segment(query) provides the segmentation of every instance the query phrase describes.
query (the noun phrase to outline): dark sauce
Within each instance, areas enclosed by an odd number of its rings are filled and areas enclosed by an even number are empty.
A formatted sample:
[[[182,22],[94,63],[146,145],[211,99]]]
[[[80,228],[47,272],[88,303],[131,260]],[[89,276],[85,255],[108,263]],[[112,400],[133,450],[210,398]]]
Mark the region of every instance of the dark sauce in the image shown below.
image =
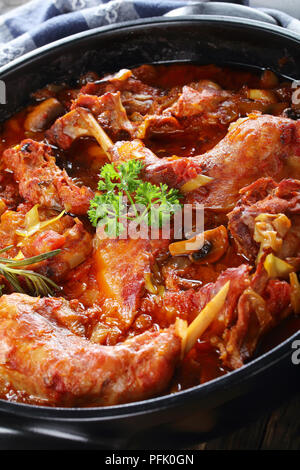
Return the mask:
[[[245,70],[230,67],[218,67],[213,65],[201,66],[190,64],[178,64],[176,65],[158,65],[153,69],[153,73],[146,76],[136,76],[152,86],[163,88],[178,87],[194,81],[207,80],[215,81],[224,89],[239,91],[242,87],[260,88],[261,83],[260,79],[261,71]],[[59,167],[65,170],[77,183],[86,185],[95,190],[97,186],[99,170],[109,160],[92,138],[80,138],[72,144],[68,150],[63,151],[53,147],[53,152]],[[176,391],[194,386],[214,379],[227,373],[220,360],[218,351],[208,342],[199,340],[194,347],[184,359],[176,373],[171,390]],[[226,134],[228,125],[224,125],[203,131],[203,135],[196,134],[184,135],[184,140],[180,133],[169,136],[157,136],[145,141],[145,145],[160,157],[176,156],[181,157],[192,156],[205,153],[217,144]],[[249,261],[239,254],[232,243],[229,248],[224,256],[216,264],[204,266],[196,265],[191,272],[189,281],[195,281],[197,286],[215,281],[219,274],[228,267],[234,267]],[[17,144],[24,138],[32,138],[41,142],[45,137],[45,133],[29,133],[24,131],[24,122],[27,114],[32,108],[28,107],[18,113],[2,125],[0,151]],[[276,346],[296,332],[300,330],[300,317],[291,316],[266,334],[257,348],[256,355],[264,353]],[[157,260],[158,265],[161,270],[169,261],[182,266],[175,266],[180,276],[180,268],[184,278],[186,266],[192,263],[186,259],[174,261],[168,257],[162,260]],[[51,94],[66,103],[70,103],[73,96],[71,91],[67,88]],[[30,402],[29,397],[25,398],[10,389],[4,398],[9,400]],[[282,95],[283,106],[289,98],[289,84],[283,82],[278,93]],[[287,107],[286,115],[292,119],[300,117],[295,111]],[[211,220],[207,220],[206,227],[215,226],[216,220],[210,214]],[[283,110],[279,107],[273,107],[273,114]],[[91,268],[88,275],[94,275]],[[36,102],[40,101],[37,95]],[[80,278],[77,284],[81,284]]]

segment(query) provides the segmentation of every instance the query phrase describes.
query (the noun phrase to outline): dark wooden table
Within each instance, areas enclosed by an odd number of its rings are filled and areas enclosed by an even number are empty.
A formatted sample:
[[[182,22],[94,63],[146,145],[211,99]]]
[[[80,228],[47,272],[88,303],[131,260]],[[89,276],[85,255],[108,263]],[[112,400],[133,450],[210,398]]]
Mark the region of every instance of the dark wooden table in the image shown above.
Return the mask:
[[[262,415],[255,421],[234,432],[192,447],[189,449],[212,450],[251,450],[255,449],[260,450],[300,450],[300,393],[297,394],[288,399],[271,413],[266,413]]]

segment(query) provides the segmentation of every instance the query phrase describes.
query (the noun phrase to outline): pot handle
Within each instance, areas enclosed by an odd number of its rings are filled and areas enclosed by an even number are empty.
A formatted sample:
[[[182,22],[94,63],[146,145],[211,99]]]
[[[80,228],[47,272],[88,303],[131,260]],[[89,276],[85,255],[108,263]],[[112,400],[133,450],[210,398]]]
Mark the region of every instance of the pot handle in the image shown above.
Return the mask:
[[[235,17],[246,18],[254,20],[266,22],[274,25],[278,24],[274,18],[266,13],[249,7],[232,3],[207,2],[197,2],[189,4],[183,7],[174,9],[165,14],[164,16],[169,17],[196,15],[209,15],[226,16]]]

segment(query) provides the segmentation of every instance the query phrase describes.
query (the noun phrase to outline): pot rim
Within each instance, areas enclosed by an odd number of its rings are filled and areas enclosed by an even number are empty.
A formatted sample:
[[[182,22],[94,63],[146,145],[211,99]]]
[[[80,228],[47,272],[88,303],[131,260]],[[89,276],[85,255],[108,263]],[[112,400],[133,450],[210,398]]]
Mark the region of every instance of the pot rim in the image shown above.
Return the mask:
[[[296,339],[300,340],[300,331],[298,331],[283,342],[269,351],[252,360],[240,368],[232,371],[222,376],[200,385],[195,386],[178,392],[140,401],[110,406],[84,407],[52,407],[12,402],[0,398],[0,410],[14,415],[28,417],[28,416],[41,419],[49,419],[57,421],[80,422],[88,421],[90,422],[94,420],[99,421],[116,420],[120,418],[125,418],[133,416],[148,414],[166,409],[176,408],[191,400],[208,398],[211,393],[219,393],[234,388],[245,386],[247,381],[254,380],[271,368],[274,367],[292,355],[293,351],[292,344]]]
[[[79,42],[87,38],[91,38],[102,34],[129,29],[143,29],[144,26],[150,26],[159,25],[163,23],[213,23],[236,26],[237,28],[244,27],[247,29],[258,29],[284,37],[300,43],[300,34],[295,32],[290,31],[280,26],[274,25],[260,21],[227,16],[221,16],[217,17],[213,15],[186,15],[188,16],[168,17],[154,17],[123,22],[118,23],[113,25],[103,26],[80,32],[60,39],[52,42],[27,53],[0,67],[0,76],[5,73],[12,71],[44,55],[48,52],[52,52],[59,48],[68,47],[69,44]]]

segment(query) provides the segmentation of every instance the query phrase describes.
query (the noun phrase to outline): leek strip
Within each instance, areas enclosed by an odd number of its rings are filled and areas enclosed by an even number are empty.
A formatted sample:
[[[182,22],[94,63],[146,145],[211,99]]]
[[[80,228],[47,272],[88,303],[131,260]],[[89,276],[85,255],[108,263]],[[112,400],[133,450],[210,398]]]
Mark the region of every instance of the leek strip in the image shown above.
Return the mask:
[[[185,354],[187,354],[195,344],[198,338],[200,338],[204,332],[209,326],[216,317],[223,307],[229,290],[230,284],[229,280],[219,291],[208,303],[188,327],[187,331],[185,349]]]
[[[300,314],[300,285],[297,274],[293,272],[289,274],[290,283],[291,287],[291,301],[292,307],[295,313],[296,314]]]

